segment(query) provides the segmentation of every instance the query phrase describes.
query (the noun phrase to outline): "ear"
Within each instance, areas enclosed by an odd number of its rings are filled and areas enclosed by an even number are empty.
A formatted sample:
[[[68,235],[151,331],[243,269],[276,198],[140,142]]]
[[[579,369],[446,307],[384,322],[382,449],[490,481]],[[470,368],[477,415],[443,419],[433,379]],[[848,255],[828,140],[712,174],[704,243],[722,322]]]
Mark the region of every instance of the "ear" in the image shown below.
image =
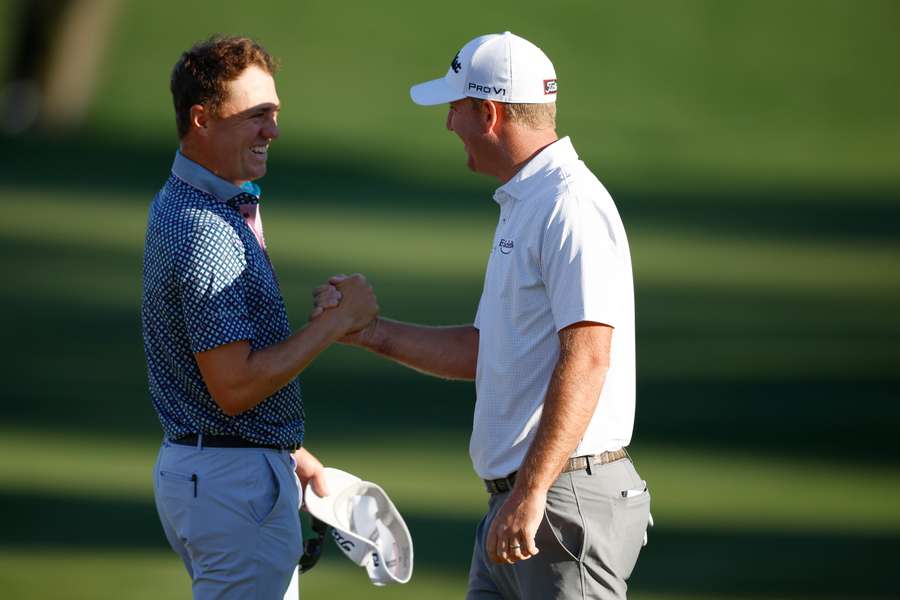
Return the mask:
[[[489,100],[484,100],[481,104],[481,122],[486,133],[496,133],[497,128],[500,126],[504,118],[503,110],[499,103]]]
[[[209,128],[210,115],[208,110],[203,105],[195,104],[190,108],[190,121],[191,129],[194,129],[200,136],[206,136]]]

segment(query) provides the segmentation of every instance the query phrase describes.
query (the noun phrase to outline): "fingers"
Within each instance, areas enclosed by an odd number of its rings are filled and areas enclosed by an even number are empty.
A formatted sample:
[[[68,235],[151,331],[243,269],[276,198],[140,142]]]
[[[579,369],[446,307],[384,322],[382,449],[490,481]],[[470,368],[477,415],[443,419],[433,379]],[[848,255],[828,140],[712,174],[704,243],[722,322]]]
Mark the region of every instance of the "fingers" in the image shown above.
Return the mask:
[[[308,483],[312,485],[317,494],[325,496],[328,492],[327,485],[325,478],[324,468],[321,462],[305,448],[302,447],[294,452],[293,456],[295,464],[295,471],[301,482],[305,487]]]
[[[330,284],[323,284],[315,288],[313,292],[314,301],[313,302],[314,307],[307,319],[311,321],[318,317],[327,309],[335,308],[339,305],[342,298],[342,294],[337,288]]]
[[[522,553],[525,558],[530,558],[530,557],[538,554],[539,550],[536,544],[535,535],[525,536]]]
[[[328,282],[339,290],[351,287],[361,286],[359,287],[367,286],[368,284],[364,275],[357,273],[351,276],[341,275],[333,276]]]
[[[524,550],[527,546],[522,544],[520,539],[516,538],[508,542],[507,563],[512,564],[519,561],[530,559],[530,554],[526,554]]]
[[[495,519],[489,532],[486,542],[486,555],[494,562],[504,564],[512,564],[519,561],[526,560],[538,552],[533,539],[533,536],[529,542],[524,542],[523,538],[528,537],[522,532],[514,533],[511,527]]]
[[[328,284],[318,286],[313,292],[314,305],[318,307],[331,308],[335,306],[340,302],[342,295],[340,291],[335,286]]]
[[[519,553],[520,546],[516,540],[500,539],[498,542],[498,551],[494,560],[499,563],[512,564],[515,562],[515,556],[518,551]]]
[[[541,497],[530,501],[511,496],[500,509],[492,522],[486,539],[485,550],[488,558],[494,562],[504,564],[513,564],[520,561],[526,560],[539,553],[535,540],[535,536],[543,515],[544,502]]]
[[[529,543],[523,540],[521,536],[517,536],[507,539],[502,539],[498,540],[497,545],[498,550],[492,558],[494,561],[500,563],[513,564],[517,562],[527,560],[538,552],[533,540]]]
[[[329,491],[324,473],[324,471],[320,469],[313,475],[309,481],[309,485],[311,485],[316,494],[321,497],[327,496],[330,492]]]

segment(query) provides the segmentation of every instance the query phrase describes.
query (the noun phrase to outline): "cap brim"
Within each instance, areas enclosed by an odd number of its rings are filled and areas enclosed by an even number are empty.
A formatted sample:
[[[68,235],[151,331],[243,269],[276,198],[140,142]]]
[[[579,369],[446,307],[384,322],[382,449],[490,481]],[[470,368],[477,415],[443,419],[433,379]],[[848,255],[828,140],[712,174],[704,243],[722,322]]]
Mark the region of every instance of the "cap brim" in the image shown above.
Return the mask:
[[[361,479],[351,474],[335,468],[325,467],[324,472],[330,495],[322,497],[318,495],[310,484],[306,486],[305,500],[308,512],[317,518],[334,527],[342,527],[346,525],[337,515],[335,509],[335,502],[348,488],[355,487],[361,483]]]
[[[410,91],[411,100],[419,105],[428,106],[448,103],[464,98],[465,95],[454,89],[446,83],[445,78],[440,78],[411,86]]]

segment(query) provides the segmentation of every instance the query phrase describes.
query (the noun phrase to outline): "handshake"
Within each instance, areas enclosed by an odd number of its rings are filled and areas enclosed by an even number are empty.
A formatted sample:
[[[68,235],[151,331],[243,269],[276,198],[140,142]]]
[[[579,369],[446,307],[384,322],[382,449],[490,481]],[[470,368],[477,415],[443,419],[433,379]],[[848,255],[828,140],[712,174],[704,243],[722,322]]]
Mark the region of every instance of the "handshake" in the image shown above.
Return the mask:
[[[362,343],[372,332],[376,325],[379,308],[373,289],[362,274],[349,275],[334,275],[324,284],[317,286],[313,292],[313,309],[309,315],[310,322],[322,319],[332,320],[337,331],[340,343],[355,344]]]

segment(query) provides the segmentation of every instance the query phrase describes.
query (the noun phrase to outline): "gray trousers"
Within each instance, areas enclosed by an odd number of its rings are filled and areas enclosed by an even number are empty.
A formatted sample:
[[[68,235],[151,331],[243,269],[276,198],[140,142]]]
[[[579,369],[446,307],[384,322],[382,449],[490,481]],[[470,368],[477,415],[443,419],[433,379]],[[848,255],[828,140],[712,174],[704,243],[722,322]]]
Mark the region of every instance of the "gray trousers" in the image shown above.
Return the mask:
[[[478,527],[468,583],[467,600],[529,600],[576,599],[625,600],[627,587],[625,581],[630,576],[641,548],[648,521],[650,506],[650,492],[640,492],[646,487],[628,458],[586,470],[563,473],[548,491],[545,515],[536,535],[537,555],[512,565],[494,563],[485,555],[486,537],[492,522],[509,493],[491,495],[488,512]]]
[[[282,600],[294,574],[302,552],[301,529],[298,513],[299,493],[289,453],[261,448],[203,448],[173,444],[164,441],[154,471],[154,485],[156,505],[166,538],[183,560],[192,581],[193,599],[198,600]]]

